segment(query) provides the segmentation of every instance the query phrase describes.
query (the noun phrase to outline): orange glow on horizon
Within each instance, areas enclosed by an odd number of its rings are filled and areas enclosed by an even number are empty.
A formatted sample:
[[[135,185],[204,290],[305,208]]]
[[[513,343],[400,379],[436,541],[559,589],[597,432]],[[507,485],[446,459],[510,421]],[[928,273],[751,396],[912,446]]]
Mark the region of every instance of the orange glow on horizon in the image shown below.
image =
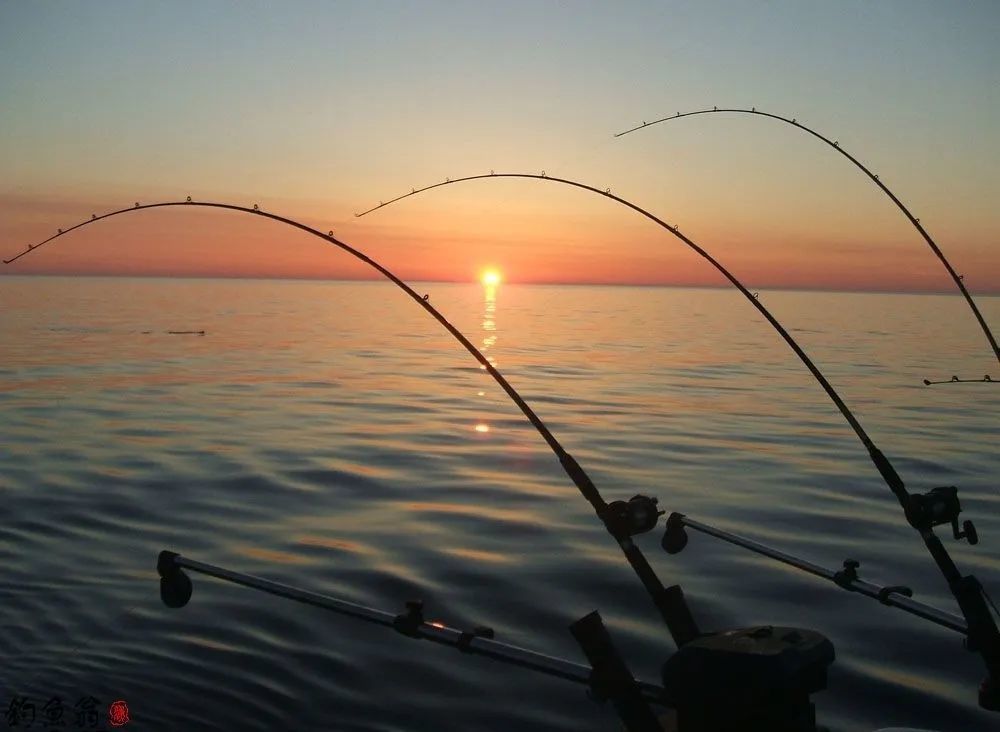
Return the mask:
[[[482,211],[475,222],[439,220],[433,211],[386,226],[352,222],[340,225],[337,236],[410,282],[468,282],[471,271],[487,292],[507,282],[513,271],[519,284],[584,284],[725,287],[729,284],[702,259],[658,230],[615,215],[580,218],[567,210],[550,216],[530,217],[504,228],[482,226]],[[379,280],[381,275],[352,257],[279,224],[254,217],[207,211],[153,211],[121,217],[81,229],[0,270],[0,274],[96,275]],[[755,288],[932,292],[954,293],[954,288],[943,268],[902,229],[898,241],[884,230],[861,245],[847,237],[819,234],[788,219],[789,232],[744,232],[715,222],[696,237],[739,278]],[[71,225],[88,218],[99,204],[67,198],[0,194],[0,254],[8,257],[53,234],[52,223]],[[975,282],[967,283],[974,295],[1000,292],[1000,262],[977,236],[965,248],[949,247],[948,256],[966,270],[976,270]],[[323,213],[307,205],[284,201],[273,204],[279,214],[315,222]],[[509,273],[482,263],[502,259]]]

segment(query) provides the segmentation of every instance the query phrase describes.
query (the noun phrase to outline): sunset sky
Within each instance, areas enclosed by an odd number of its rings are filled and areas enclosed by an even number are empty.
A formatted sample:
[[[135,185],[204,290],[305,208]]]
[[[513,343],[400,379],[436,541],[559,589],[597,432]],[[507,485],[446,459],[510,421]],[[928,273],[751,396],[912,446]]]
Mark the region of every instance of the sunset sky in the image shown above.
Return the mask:
[[[252,205],[301,220],[368,252],[407,280],[474,281],[488,265],[502,271],[504,281],[722,285],[720,276],[661,229],[608,199],[548,182],[486,180],[439,188],[356,220],[353,213],[430,182],[487,172],[546,172],[608,189],[668,220],[722,260],[751,287],[953,291],[951,281],[912,226],[882,193],[844,158],[801,131],[761,117],[711,115],[673,121],[617,140],[612,135],[646,120],[707,107],[752,107],[796,118],[832,138],[871,167],[921,220],[975,293],[1000,293],[1000,52],[1000,5],[927,2],[425,2],[100,2],[0,3],[0,253],[5,258],[85,218],[139,201],[198,199]],[[5,267],[0,274],[89,273],[353,278],[378,276],[300,232],[234,212],[169,210],[133,213],[87,227]]]

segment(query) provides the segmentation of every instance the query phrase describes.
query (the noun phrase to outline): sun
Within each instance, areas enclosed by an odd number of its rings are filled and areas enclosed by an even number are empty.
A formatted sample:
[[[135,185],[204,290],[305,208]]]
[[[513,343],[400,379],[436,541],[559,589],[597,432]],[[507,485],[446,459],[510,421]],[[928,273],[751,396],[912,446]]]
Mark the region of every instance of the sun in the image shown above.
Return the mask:
[[[481,279],[482,284],[486,286],[496,286],[501,282],[502,278],[501,273],[495,269],[487,269],[482,272]]]

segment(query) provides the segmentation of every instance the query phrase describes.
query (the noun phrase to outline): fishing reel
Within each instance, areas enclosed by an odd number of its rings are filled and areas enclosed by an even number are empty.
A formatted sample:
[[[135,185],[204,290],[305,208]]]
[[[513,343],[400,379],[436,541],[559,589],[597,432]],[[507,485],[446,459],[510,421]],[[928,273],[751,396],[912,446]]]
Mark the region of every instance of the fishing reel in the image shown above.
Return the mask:
[[[627,501],[617,500],[608,504],[601,513],[600,517],[608,530],[613,536],[619,539],[633,536],[650,531],[656,527],[659,517],[666,512],[657,509],[658,499],[641,495],[636,495]]]
[[[922,532],[931,530],[935,526],[950,524],[954,539],[959,540],[964,539],[971,545],[978,544],[978,534],[971,520],[964,521],[960,531],[958,523],[958,514],[962,511],[955,486],[935,487],[925,494],[912,494],[905,509],[906,517],[911,526]]]

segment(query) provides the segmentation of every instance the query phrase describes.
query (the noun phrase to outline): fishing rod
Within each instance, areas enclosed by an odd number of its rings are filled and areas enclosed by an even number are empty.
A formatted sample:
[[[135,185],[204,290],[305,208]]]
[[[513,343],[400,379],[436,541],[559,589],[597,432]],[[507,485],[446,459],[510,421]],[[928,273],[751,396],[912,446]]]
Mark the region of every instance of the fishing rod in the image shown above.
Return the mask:
[[[678,648],[701,635],[679,586],[664,587],[640,549],[632,540],[633,535],[654,529],[662,511],[657,511],[657,500],[637,495],[627,501],[605,502],[596,486],[582,467],[561,444],[515,389],[487,358],[423,296],[416,292],[388,269],[360,251],[334,237],[332,230],[325,233],[290,218],[264,211],[256,203],[251,207],[238,205],[194,200],[189,195],[186,200],[142,204],[138,201],[132,206],[92,217],[29,247],[3,262],[9,265],[46,244],[85,226],[119,215],[150,209],[181,206],[215,208],[252,214],[283,223],[317,237],[339,248],[372,267],[396,285],[433,317],[472,355],[503,389],[544,439],[559,460],[565,472],[592,506],[618,544],[648,593]],[[594,665],[594,690],[599,693],[606,675],[616,676],[615,663],[601,639],[601,627],[597,630],[590,628],[577,640]],[[657,729],[649,724],[654,718],[618,680],[610,683],[617,695],[615,703],[624,705],[631,711],[621,715],[624,719],[636,716],[642,721],[628,728],[640,732]]]
[[[8,264],[73,231],[111,217],[143,210],[180,206],[217,208],[252,214],[280,222],[315,236],[339,248],[372,267],[396,285],[433,317],[466,349],[495,380],[518,407],[550,447],[566,473],[593,508],[617,542],[656,606],[677,645],[681,645],[698,635],[697,627],[687,607],[680,586],[664,587],[641,551],[631,540],[632,536],[655,528],[658,517],[657,500],[638,495],[627,501],[605,502],[589,475],[559,442],[543,422],[507,380],[483,354],[423,296],[418,294],[391,271],[360,251],[335,238],[332,231],[325,233],[289,218],[261,210],[257,203],[250,207],[215,202],[195,201],[189,195],[186,200],[145,204],[136,203],[132,206],[101,215],[92,214],[90,218],[52,236],[3,262]]]
[[[920,222],[888,187],[860,161],[840,146],[839,141],[829,139],[820,133],[801,123],[795,118],[790,119],[779,115],[760,111],[755,108],[747,109],[714,107],[709,109],[680,113],[643,124],[613,135],[617,138],[660,123],[691,116],[719,113],[732,113],[756,115],[780,121],[807,132],[844,156],[871,179],[895,204],[917,230],[945,268],[966,300],[991,346],[996,358],[1000,363],[1000,346],[964,283],[964,276],[957,273],[936,243]],[[925,385],[948,383],[958,383],[991,381],[987,378],[983,380],[966,380],[934,381],[924,380]]]
[[[902,507],[906,520],[919,534],[936,565],[943,575],[965,619],[968,637],[967,648],[979,652],[989,673],[980,691],[980,705],[1000,712],[1000,631],[987,603],[987,596],[981,583],[972,575],[963,575],[934,531],[934,527],[950,523],[955,540],[964,539],[973,545],[979,541],[972,521],[964,521],[961,531],[958,526],[958,516],[961,510],[956,487],[937,487],[924,494],[910,493],[888,458],[881,452],[834,388],[795,340],[753,293],[714,257],[679,230],[645,209],[612,193],[609,188],[602,190],[584,183],[540,173],[497,173],[491,170],[489,174],[465,176],[417,188],[356,214],[361,217],[403,200],[437,188],[470,181],[503,178],[530,179],[567,185],[606,197],[644,216],[677,238],[707,261],[730,282],[771,325],[812,374],[843,416],[867,450],[873,464]]]
[[[256,214],[285,223],[332,243],[370,265],[400,287],[456,337],[515,401],[560,459],[564,469],[591,504],[618,543],[654,601],[679,649],[664,665],[663,677],[671,686],[663,691],[668,704],[677,710],[683,732],[721,715],[770,720],[797,718],[804,726],[795,729],[813,729],[815,720],[809,694],[825,687],[825,669],[833,660],[832,644],[815,631],[779,628],[754,628],[703,634],[694,621],[679,586],[664,588],[631,537],[653,529],[661,512],[656,509],[656,500],[638,495],[627,501],[604,502],[584,471],[559,444],[534,413],[485,357],[431,305],[383,266],[333,237],[293,220],[253,208],[228,204],[192,201],[190,197],[184,202],[167,202],[123,209],[88,220],[41,242],[5,262],[11,262],[70,231],[93,222],[132,211],[167,206],[198,205]],[[611,697],[629,730],[656,729],[650,725],[651,713],[615,671],[614,655],[599,639],[601,628],[574,634],[592,665],[590,683],[596,694],[611,688]],[[745,674],[727,684],[719,684],[718,654],[721,646],[726,658],[738,657],[751,665]],[[719,693],[730,696],[757,683],[759,692],[739,710],[719,706]],[[979,626],[968,623],[970,640],[987,637]],[[942,516],[940,501],[927,503],[927,510]],[[167,604],[170,593],[161,581],[161,591]],[[780,655],[783,661],[779,670],[771,663]],[[777,687],[783,691],[776,698],[772,693]],[[992,697],[981,693],[981,702]],[[968,618],[968,609],[963,605],[963,614]],[[994,690],[991,682],[983,687]]]

